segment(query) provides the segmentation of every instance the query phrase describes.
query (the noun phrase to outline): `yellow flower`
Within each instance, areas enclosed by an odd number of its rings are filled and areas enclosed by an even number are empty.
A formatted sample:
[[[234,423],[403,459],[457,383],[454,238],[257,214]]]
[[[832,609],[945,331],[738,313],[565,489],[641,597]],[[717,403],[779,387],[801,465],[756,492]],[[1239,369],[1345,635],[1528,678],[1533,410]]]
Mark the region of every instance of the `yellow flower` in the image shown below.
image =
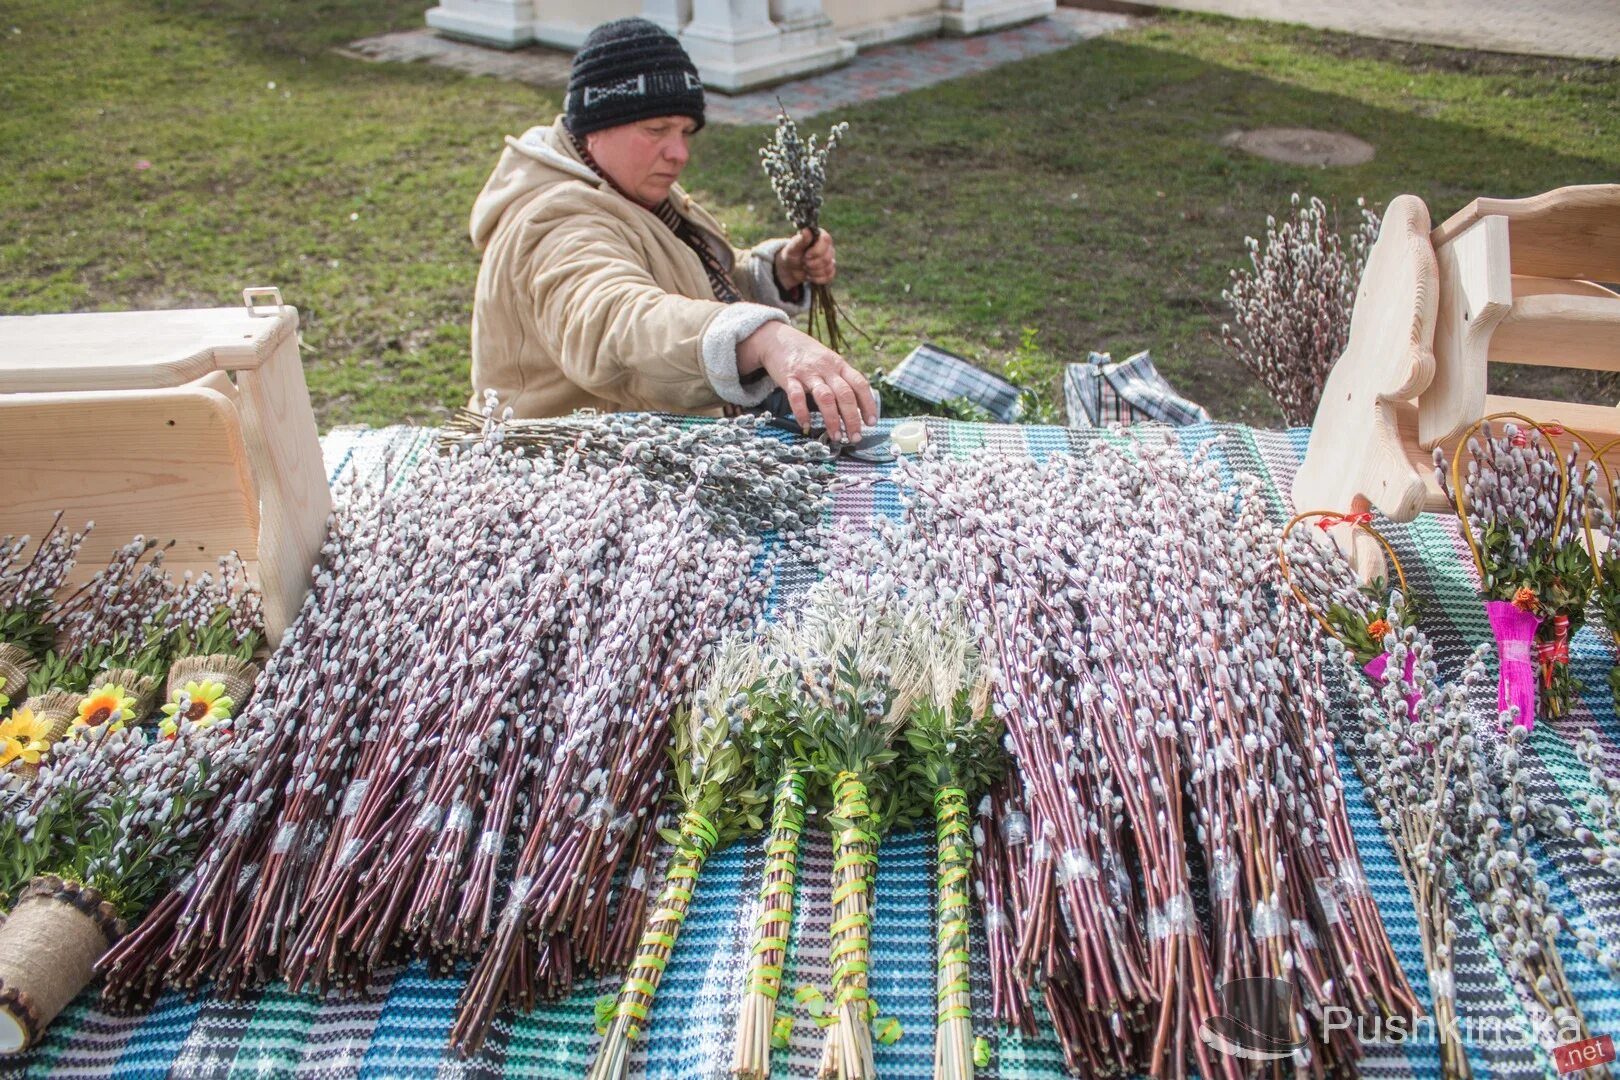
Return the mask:
[[[77,716],[72,725],[74,732],[107,724],[109,731],[120,731],[124,729],[126,719],[130,719],[136,704],[135,700],[120,684],[107,684],[91,690],[79,703]]]
[[[215,681],[188,681],[175,696],[175,700],[161,707],[165,718],[160,724],[160,733],[166,737],[174,737],[180,720],[184,719],[199,727],[209,725],[219,720],[231,718],[234,701],[224,694],[225,684]]]
[[[46,737],[48,730],[48,722],[36,716],[30,708],[20,707],[5,720],[0,722],[0,768],[16,760],[20,760],[31,765],[37,765],[49,746]]]

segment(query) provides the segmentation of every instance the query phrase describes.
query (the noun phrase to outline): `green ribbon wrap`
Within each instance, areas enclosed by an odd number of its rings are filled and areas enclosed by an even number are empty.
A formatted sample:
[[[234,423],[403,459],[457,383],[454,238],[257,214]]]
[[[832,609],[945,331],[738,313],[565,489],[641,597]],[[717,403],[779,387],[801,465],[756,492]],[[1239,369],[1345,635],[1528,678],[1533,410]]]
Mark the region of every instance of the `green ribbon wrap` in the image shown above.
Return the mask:
[[[805,786],[803,776],[796,770],[784,770],[777,784],[763,880],[759,895],[762,909],[756,921],[757,937],[753,947],[746,986],[748,991],[763,994],[774,1002],[780,994],[796,889],[797,854],[805,817]]]
[[[855,773],[841,772],[834,783],[835,817],[841,824],[835,840],[834,887],[832,902],[835,914],[844,902],[866,894],[870,887],[878,840],[871,828],[871,814],[867,788]],[[870,917],[863,903],[859,908],[836,918],[830,928],[832,946],[829,958],[833,966],[833,983],[836,1003],[840,1006],[867,999],[866,976],[868,966]]]
[[[640,1024],[645,1023],[655,994],[687,913],[695,884],[704,863],[718,841],[718,832],[714,824],[701,814],[689,810],[681,817],[678,841],[671,859],[665,883],[639,942],[636,956],[622,985],[613,1009],[613,1017],[631,1020],[626,1037],[632,1042],[640,1037]]]

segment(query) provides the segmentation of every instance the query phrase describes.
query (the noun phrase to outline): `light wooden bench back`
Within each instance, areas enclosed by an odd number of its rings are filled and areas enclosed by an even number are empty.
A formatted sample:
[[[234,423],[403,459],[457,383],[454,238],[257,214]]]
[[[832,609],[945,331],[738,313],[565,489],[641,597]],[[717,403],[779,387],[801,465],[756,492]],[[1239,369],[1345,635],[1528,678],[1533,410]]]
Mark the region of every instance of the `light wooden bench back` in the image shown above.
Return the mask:
[[[116,549],[137,535],[175,541],[164,562],[175,572],[212,570],[224,554],[236,549],[263,590],[268,637],[274,646],[302,603],[325,532],[331,498],[298,351],[298,313],[274,295],[268,307],[247,296],[248,308],[0,317],[0,535],[42,535],[60,509],[68,529],[96,523],[75,569],[75,583],[93,574]]]

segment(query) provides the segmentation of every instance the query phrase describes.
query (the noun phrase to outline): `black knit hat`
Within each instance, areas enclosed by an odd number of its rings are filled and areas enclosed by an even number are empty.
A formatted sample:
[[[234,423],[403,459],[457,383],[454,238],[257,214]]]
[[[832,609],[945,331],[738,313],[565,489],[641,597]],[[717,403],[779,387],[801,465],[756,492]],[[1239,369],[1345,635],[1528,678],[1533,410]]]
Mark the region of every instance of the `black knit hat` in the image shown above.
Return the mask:
[[[605,23],[593,29],[573,61],[567,92],[564,122],[575,136],[631,122],[662,116],[684,116],[694,119],[700,129],[704,122],[704,95],[697,69],[677,39],[657,25],[643,18],[626,18]]]

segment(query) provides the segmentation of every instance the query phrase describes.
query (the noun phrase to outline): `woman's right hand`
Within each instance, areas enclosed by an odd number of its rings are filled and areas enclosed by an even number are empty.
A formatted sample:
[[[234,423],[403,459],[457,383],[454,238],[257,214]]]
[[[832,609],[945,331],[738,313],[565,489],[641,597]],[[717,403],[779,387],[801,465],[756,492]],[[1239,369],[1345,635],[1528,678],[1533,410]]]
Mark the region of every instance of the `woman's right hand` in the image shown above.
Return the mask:
[[[814,399],[832,438],[852,443],[861,437],[863,428],[877,423],[877,406],[868,380],[836,353],[793,326],[783,322],[769,322],[759,328],[738,346],[738,372],[742,377],[762,368],[786,394],[799,428],[808,432],[810,416],[809,400]]]

